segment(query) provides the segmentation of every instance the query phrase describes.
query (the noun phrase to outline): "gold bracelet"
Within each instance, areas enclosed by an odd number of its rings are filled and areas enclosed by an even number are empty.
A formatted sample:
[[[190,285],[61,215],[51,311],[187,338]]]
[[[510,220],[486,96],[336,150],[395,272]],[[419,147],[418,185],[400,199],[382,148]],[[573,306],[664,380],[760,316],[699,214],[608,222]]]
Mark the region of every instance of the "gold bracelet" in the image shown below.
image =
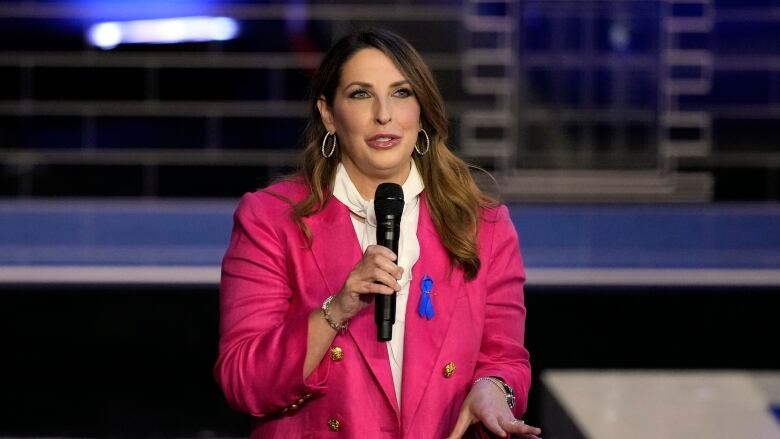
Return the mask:
[[[328,311],[329,306],[336,296],[329,296],[323,303],[321,309],[322,314],[326,321],[330,327],[337,331],[346,331],[349,323],[348,319],[340,325],[336,324],[332,317],[330,315]]]

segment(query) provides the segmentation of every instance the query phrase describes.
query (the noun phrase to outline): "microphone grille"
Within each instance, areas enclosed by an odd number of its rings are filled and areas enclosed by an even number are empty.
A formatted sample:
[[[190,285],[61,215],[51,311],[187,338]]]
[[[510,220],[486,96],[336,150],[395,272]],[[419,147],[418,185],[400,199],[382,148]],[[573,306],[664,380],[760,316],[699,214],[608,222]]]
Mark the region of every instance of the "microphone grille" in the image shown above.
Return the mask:
[[[381,183],[377,188],[375,194],[374,206],[377,217],[388,215],[400,216],[403,210],[404,204],[404,196],[402,187],[395,183]]]

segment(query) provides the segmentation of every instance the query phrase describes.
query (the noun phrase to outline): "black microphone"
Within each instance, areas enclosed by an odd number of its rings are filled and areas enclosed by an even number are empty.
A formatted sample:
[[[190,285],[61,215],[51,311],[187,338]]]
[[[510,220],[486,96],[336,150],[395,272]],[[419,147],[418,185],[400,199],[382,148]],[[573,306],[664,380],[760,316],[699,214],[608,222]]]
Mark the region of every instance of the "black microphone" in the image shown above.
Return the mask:
[[[376,236],[377,245],[384,246],[398,255],[398,250],[401,218],[404,206],[404,194],[400,185],[393,183],[381,183],[376,190],[374,204],[377,225]],[[375,294],[375,321],[377,325],[377,337],[379,341],[388,341],[392,339],[392,327],[395,322],[396,306],[396,293],[391,295]]]

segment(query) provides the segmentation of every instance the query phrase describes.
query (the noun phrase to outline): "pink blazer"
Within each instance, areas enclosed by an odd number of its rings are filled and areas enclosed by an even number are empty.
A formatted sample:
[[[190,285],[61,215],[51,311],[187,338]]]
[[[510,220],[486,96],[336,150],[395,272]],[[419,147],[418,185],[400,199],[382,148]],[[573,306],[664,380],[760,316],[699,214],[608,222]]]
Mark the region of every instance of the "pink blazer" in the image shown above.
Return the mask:
[[[377,341],[372,306],[352,320],[347,331],[338,334],[331,345],[341,349],[342,356],[327,354],[315,371],[304,381],[302,373],[307,343],[308,315],[330,295],[337,295],[348,275],[362,255],[347,208],[333,197],[321,212],[304,219],[314,239],[311,248],[290,215],[290,206],[278,196],[297,201],[306,195],[305,185],[287,181],[243,197],[235,213],[232,237],[223,262],[220,302],[221,314],[219,354],[214,373],[232,407],[254,416],[252,438],[445,438],[450,432],[475,377],[499,376],[515,389],[518,401],[514,414],[519,417],[525,410],[530,382],[529,354],[523,345],[525,314],[523,291],[524,274],[517,236],[505,206],[485,211],[481,222],[478,245],[482,266],[477,278],[465,283],[460,269],[450,273],[449,261],[422,196],[417,232],[422,254],[414,267],[406,318],[401,406],[397,405],[386,345]],[[420,282],[426,274],[433,280],[434,319],[426,320],[416,312],[421,292]],[[447,363],[455,364],[454,373],[444,373]]]

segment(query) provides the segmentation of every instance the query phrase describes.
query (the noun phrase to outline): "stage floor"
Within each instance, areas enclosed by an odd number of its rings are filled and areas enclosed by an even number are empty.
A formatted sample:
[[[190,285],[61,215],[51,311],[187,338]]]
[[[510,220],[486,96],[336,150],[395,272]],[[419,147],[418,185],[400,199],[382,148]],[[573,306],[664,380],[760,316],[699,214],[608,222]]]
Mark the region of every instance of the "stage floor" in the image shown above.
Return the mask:
[[[580,431],[563,435],[555,433],[555,426],[551,425],[544,437],[548,439],[562,438],[573,439],[573,435],[591,439],[687,439],[691,438],[730,439],[734,438],[775,439],[780,436],[780,373],[776,372],[615,370],[603,371],[549,370],[542,375],[542,382]]]

